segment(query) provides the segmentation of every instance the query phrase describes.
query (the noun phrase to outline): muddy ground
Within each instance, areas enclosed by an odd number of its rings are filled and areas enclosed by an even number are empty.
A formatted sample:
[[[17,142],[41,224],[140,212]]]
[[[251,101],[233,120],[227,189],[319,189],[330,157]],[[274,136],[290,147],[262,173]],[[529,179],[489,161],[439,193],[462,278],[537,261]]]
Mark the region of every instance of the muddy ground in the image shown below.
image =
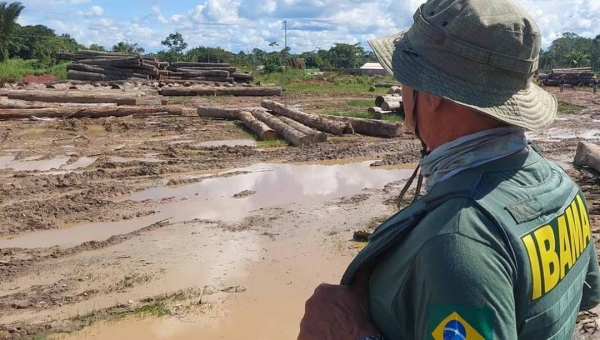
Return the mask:
[[[291,148],[283,143],[257,143],[249,132],[233,122],[203,120],[193,116],[179,117],[122,118],[0,122],[0,339],[52,338],[57,339],[198,339],[249,339],[295,339],[304,301],[320,282],[336,282],[361,245],[350,241],[354,231],[368,229],[395,212],[394,199],[419,156],[418,144],[408,135],[393,140],[358,136],[331,137],[326,144]],[[572,91],[561,93],[552,89],[566,105],[577,105],[576,114],[562,115],[547,132],[530,134],[548,157],[557,161],[579,181],[589,199],[596,238],[600,235],[600,201],[598,176],[571,168],[571,163],[579,140],[600,141],[600,104],[590,92]],[[326,112],[357,96],[329,98],[325,94],[315,101],[314,97],[292,96],[284,100],[289,104],[299,104],[308,111]],[[190,108],[199,105],[258,106],[260,98],[220,98],[171,99]],[[581,328],[592,331],[595,314],[582,315]]]

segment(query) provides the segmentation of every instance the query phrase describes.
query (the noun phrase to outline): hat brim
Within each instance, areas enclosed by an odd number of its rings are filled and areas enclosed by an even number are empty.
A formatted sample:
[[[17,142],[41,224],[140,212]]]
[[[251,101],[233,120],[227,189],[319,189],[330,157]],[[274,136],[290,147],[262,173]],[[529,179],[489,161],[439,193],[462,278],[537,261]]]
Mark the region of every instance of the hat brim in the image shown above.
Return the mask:
[[[531,82],[526,89],[513,90],[490,86],[485,86],[450,76],[434,66],[412,49],[407,38],[408,29],[398,33],[384,38],[368,41],[381,64],[392,76],[402,83],[417,90],[438,96],[488,115],[504,122],[531,130],[541,130],[552,123],[557,114],[558,104],[556,97]]]

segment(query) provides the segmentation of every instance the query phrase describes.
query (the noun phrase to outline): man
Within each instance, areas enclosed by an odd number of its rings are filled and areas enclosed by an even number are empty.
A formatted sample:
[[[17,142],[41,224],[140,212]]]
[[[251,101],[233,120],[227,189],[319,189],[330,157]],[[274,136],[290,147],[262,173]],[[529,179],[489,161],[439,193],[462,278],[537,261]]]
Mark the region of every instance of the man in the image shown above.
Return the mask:
[[[524,129],[541,130],[553,121],[557,111],[557,99],[531,82],[538,65],[541,35],[535,23],[521,6],[511,0],[429,0],[416,11],[412,27],[396,35],[370,42],[382,65],[402,83],[407,126],[423,143],[423,158],[420,163],[427,194],[378,227],[368,244],[347,269],[340,286],[321,285],[307,304],[298,340],[429,339],[440,340],[507,339],[558,340],[571,339],[579,310],[593,309],[600,301],[600,273],[585,199],[577,186],[559,167],[545,159],[525,140]]]

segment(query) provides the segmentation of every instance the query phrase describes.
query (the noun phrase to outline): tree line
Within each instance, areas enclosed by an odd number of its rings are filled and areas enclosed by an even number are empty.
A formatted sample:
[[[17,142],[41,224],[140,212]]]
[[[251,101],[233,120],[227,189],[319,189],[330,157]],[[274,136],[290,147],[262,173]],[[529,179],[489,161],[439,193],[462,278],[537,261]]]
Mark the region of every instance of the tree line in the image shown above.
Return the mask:
[[[353,69],[361,67],[364,63],[377,61],[372,51],[367,51],[359,44],[338,43],[327,50],[319,48],[313,51],[293,54],[289,47],[281,49],[278,42],[270,42],[270,52],[257,48],[250,51],[231,52],[218,47],[199,46],[188,49],[188,45],[181,34],[177,32],[169,35],[161,42],[165,49],[156,53],[146,54],[167,61],[214,62],[223,62],[255,69],[259,67],[268,72],[275,72],[285,67],[320,69]],[[56,53],[73,52],[84,49],[130,53],[135,54],[145,54],[145,49],[137,43],[123,41],[107,48],[96,43],[86,47],[67,34],[57,35],[54,30],[43,25],[20,26],[16,21],[25,7],[19,2],[8,3],[3,1],[0,4],[0,61],[12,58],[18,58],[26,60],[37,60],[40,64],[49,65],[56,63],[55,57]],[[540,70],[545,71],[557,68],[582,67],[593,67],[594,71],[600,71],[600,35],[594,38],[584,38],[570,31],[553,41],[549,48],[540,53]]]

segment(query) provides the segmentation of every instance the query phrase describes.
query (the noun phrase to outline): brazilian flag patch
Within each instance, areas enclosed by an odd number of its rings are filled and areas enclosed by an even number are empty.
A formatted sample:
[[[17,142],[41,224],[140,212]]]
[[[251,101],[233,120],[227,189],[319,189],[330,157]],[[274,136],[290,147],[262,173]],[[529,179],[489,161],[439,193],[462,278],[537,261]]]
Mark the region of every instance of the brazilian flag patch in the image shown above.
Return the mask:
[[[493,312],[480,308],[446,305],[431,306],[428,310],[428,325],[431,339],[436,340],[492,340],[493,334]]]

